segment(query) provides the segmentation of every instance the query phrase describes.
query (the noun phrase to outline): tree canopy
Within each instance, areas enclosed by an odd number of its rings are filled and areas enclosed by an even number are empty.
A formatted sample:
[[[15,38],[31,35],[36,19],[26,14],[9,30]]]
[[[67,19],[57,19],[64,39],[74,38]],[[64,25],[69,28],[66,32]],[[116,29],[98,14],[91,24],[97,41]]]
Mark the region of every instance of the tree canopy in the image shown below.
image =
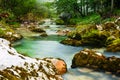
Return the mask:
[[[119,1],[120,0],[55,0],[56,8],[58,13],[66,12],[71,13],[73,17],[79,17],[83,16],[82,17],[86,16],[91,13],[99,13],[102,18],[104,15],[108,15],[109,12],[109,15],[113,14],[113,11],[120,8]]]

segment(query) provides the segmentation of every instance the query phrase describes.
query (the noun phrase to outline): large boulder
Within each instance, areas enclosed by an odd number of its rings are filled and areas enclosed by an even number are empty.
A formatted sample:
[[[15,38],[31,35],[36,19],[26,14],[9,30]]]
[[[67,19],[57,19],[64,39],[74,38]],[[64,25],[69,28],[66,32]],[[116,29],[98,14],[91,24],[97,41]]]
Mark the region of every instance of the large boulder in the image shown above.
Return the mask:
[[[80,67],[86,67],[91,68],[97,70],[99,70],[108,71],[119,75],[120,73],[120,58],[117,58],[113,56],[114,57],[107,57],[109,58],[106,57],[102,54],[94,50],[86,49],[82,50],[78,53],[76,54],[75,54],[74,58],[73,58],[71,67],[73,68]]]
[[[1,53],[0,59],[1,63],[0,61],[0,80],[63,80],[61,76],[63,74],[67,71],[65,63],[63,60],[53,58],[39,59],[35,59],[21,55],[22,54],[18,54],[16,50],[10,46],[10,42],[4,39],[1,39],[0,37],[0,55]]]
[[[107,22],[103,24],[97,25],[94,24],[90,25],[92,24],[86,25],[79,25],[75,28],[76,29],[72,31],[67,34],[68,37],[69,38],[62,41],[61,42],[61,43],[70,45],[75,46],[81,46],[81,45],[85,46],[100,47],[105,47],[109,45],[114,40],[120,38],[120,28],[119,28],[120,26],[118,24],[119,20],[119,19],[115,21],[117,22]]]

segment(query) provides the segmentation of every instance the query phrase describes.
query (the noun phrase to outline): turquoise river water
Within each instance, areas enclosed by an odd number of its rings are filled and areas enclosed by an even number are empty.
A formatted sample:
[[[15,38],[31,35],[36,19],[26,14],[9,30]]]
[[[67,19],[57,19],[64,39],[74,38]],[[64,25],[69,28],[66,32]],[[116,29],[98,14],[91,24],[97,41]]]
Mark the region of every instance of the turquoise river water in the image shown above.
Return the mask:
[[[68,28],[64,26],[61,28],[58,26],[54,24],[52,25],[49,24],[50,27],[46,29],[46,31],[49,35],[46,37],[39,37],[41,36],[33,37],[25,38],[20,41],[15,43],[16,45],[14,46],[17,50],[19,52],[22,54],[35,58],[39,58],[50,57],[60,58],[64,60],[67,64],[68,71],[67,73],[63,75],[64,80],[120,80],[120,77],[116,77],[116,76],[111,74],[107,72],[103,73],[105,72],[100,72],[94,71],[90,69],[85,68],[81,68],[71,69],[71,62],[74,55],[74,54],[78,52],[84,48],[86,47],[76,47],[60,44],[60,41],[66,38],[66,36],[61,36],[55,35],[56,30],[59,29],[63,29]],[[114,56],[112,55],[119,57],[120,57],[120,53],[115,53],[105,52],[104,49],[97,49],[98,51],[103,52],[104,52],[104,55],[109,56]]]

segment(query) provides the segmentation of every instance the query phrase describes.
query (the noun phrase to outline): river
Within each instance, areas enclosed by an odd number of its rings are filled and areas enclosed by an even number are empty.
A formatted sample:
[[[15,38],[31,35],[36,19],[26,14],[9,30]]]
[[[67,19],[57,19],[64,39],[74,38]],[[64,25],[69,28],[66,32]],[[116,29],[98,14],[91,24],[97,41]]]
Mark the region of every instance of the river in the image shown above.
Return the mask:
[[[30,37],[25,38],[20,41],[15,43],[16,44],[18,45],[14,46],[17,50],[19,52],[22,54],[35,58],[39,58],[50,57],[60,58],[64,60],[65,60],[65,61],[67,65],[68,72],[64,75],[63,76],[64,80],[120,80],[120,77],[116,77],[116,76],[111,74],[108,72],[105,73],[101,72],[94,71],[90,69],[85,68],[81,68],[71,69],[70,64],[71,66],[72,57],[73,59],[74,54],[78,52],[84,48],[86,47],[76,47],[65,45],[59,43],[60,41],[66,38],[66,36],[62,35],[64,36],[56,35],[56,31],[59,30],[69,29],[71,30],[72,28],[64,26],[65,25],[56,25],[53,23],[51,24],[50,20],[46,20],[46,22],[41,26],[48,26],[50,27],[46,28],[45,29],[48,35],[47,37],[42,37],[38,36]],[[106,52],[103,54],[107,56],[111,56],[113,55],[119,57],[120,57],[120,53],[116,53],[116,54],[114,53]],[[97,49],[98,51],[103,52],[104,52],[104,48],[102,49]]]

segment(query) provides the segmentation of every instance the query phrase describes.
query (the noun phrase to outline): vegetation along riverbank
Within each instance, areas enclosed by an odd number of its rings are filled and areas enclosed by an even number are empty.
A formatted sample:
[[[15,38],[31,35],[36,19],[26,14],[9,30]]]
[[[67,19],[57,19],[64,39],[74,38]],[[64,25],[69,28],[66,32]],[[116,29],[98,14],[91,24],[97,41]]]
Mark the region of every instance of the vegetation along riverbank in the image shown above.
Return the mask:
[[[120,59],[119,55],[120,51],[120,9],[119,0],[0,0],[0,52],[1,56],[0,69],[0,79],[3,80],[41,80],[63,80],[65,76],[61,77],[64,73],[69,74],[74,74],[74,72],[70,72],[71,68],[66,66],[68,65],[74,68],[79,67],[79,68],[83,67],[93,69],[99,72],[102,71],[107,71],[112,73],[110,76],[113,74],[119,76],[113,79],[119,79],[120,71]],[[12,46],[11,48],[11,43],[18,42],[22,42],[17,45],[21,50],[26,50],[26,52],[31,49],[33,56],[37,53],[37,55],[35,58],[31,58],[18,53]],[[100,52],[95,51],[94,48],[105,48],[105,52],[112,52],[115,54],[110,55],[109,57]],[[48,53],[43,55],[42,51]],[[76,53],[73,57],[72,51]],[[23,45],[29,46],[29,48],[24,47]],[[32,53],[28,53],[27,52],[28,56]],[[116,53],[119,56],[114,56]],[[94,75],[89,77],[94,78]],[[46,54],[48,58],[44,57]],[[89,76],[83,75],[87,78]],[[63,46],[66,50],[62,49]],[[78,77],[77,80],[81,80]],[[30,46],[34,43],[35,45]],[[65,51],[63,54],[62,50]],[[76,52],[76,51],[81,51],[77,53]],[[28,43],[27,45],[27,41],[29,41]],[[46,47],[44,46],[49,45]],[[72,79],[69,78],[68,80]],[[49,55],[52,54],[52,58],[51,55]],[[68,72],[67,70],[68,67]],[[82,79],[85,80],[87,79]]]

